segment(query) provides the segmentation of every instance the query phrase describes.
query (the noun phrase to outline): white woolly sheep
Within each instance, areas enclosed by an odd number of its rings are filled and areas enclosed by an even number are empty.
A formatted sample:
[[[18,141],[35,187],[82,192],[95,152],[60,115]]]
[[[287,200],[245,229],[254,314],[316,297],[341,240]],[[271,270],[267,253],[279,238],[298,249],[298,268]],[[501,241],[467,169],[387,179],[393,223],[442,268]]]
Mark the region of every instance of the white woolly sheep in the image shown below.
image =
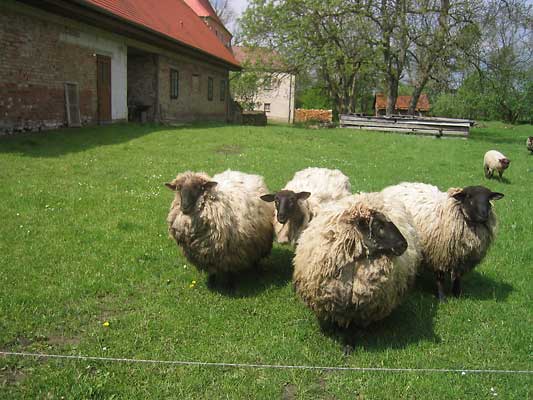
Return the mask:
[[[491,207],[491,201],[501,199],[504,195],[500,193],[493,192],[482,186],[471,186],[463,188],[452,188],[446,193],[440,191],[436,186],[420,183],[403,183],[384,189],[384,193],[395,197],[403,201],[407,209],[412,215],[419,236],[424,262],[429,270],[435,272],[439,300],[445,300],[444,281],[446,275],[450,274],[453,284],[453,294],[458,297],[461,293],[461,279],[463,275],[473,269],[484,257],[496,234],[497,222],[496,216]]]
[[[526,141],[526,145],[527,149],[532,153],[529,154],[533,154],[533,136],[530,136]]]
[[[483,165],[485,176],[487,178],[492,178],[494,171],[498,171],[499,177],[501,179],[504,171],[508,168],[511,161],[503,154],[495,150],[491,150],[485,153]]]
[[[277,241],[281,243],[289,243],[295,245],[301,233],[318,213],[321,207],[329,202],[338,200],[351,194],[351,186],[348,177],[338,170],[311,167],[297,172],[281,191],[272,194],[268,194],[260,197],[267,202],[275,202],[276,210],[276,217],[274,221],[274,225]]]
[[[340,201],[338,207],[330,207],[321,211],[320,215],[311,222],[300,238],[294,260],[294,283],[296,291],[307,305],[313,310],[321,322],[332,322],[342,327],[347,327],[351,324],[364,327],[370,323],[385,318],[401,303],[413,282],[421,260],[417,235],[410,216],[401,202],[380,193],[366,193],[350,197],[351,202]]]
[[[171,206],[167,219],[170,235],[182,249],[187,259],[201,270],[207,271],[210,275],[210,281],[214,280],[217,274],[229,274],[252,267],[262,258],[267,256],[271,251],[273,239],[273,230],[272,221],[275,207],[260,200],[259,195],[269,192],[262,177],[229,170],[210,178],[207,174],[201,172],[197,173],[188,171],[180,174],[166,186],[175,192],[175,198]]]

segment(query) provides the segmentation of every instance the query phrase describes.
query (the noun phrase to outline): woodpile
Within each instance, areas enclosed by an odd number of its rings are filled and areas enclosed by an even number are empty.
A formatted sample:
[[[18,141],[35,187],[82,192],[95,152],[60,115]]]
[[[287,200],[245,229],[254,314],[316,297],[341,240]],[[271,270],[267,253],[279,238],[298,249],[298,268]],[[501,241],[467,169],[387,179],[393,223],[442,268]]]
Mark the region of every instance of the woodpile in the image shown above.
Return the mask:
[[[323,122],[332,122],[332,110],[314,109],[295,109],[295,122],[306,122],[310,121]]]

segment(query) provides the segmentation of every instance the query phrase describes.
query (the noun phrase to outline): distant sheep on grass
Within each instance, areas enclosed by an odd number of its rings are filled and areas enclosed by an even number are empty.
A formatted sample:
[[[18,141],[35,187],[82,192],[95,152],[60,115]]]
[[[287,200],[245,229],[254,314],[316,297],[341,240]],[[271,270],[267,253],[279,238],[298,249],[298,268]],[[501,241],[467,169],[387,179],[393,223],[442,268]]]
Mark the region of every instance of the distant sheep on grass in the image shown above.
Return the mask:
[[[289,243],[295,245],[300,235],[312,219],[316,216],[323,205],[350,195],[351,189],[349,178],[340,171],[323,168],[316,168],[312,167],[296,172],[292,180],[288,182],[282,190],[278,192],[261,196],[261,199],[267,202],[274,202],[276,207],[276,220],[273,222],[278,243]]]
[[[532,153],[529,153],[533,155],[533,136],[529,136],[526,142],[526,146],[528,150],[529,151]]]
[[[182,249],[187,259],[201,270],[207,271],[210,276],[210,282],[214,283],[216,276],[222,274],[231,280],[233,273],[253,267],[264,257],[268,256],[272,247],[274,206],[259,199],[260,195],[269,192],[262,177],[228,170],[211,178],[203,172],[185,172],[180,174],[172,181],[165,185],[175,193],[175,198],[171,205],[167,220],[170,235]]]
[[[487,178],[492,178],[495,171],[497,171],[501,180],[504,171],[509,167],[511,161],[506,156],[499,152],[495,150],[490,150],[485,154],[484,159],[483,166],[486,179]]]

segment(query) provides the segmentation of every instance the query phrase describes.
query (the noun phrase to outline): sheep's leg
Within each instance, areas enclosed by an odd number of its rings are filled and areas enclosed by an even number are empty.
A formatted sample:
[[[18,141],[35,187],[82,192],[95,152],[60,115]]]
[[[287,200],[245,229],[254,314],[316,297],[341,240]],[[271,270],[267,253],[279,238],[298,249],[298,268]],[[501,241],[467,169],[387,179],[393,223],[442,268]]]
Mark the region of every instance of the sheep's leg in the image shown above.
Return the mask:
[[[444,289],[445,280],[444,273],[443,271],[437,271],[436,274],[437,291],[437,295],[438,299],[442,302],[446,300],[446,297]]]
[[[501,180],[502,180],[503,171],[499,170],[501,171],[498,171],[500,181]]]
[[[461,280],[461,276],[457,274],[458,275],[453,274],[455,275],[452,275],[452,279],[453,283],[452,284],[452,292],[455,297],[459,297],[461,295],[462,291]]]
[[[490,178],[490,171],[489,167],[485,165],[484,168],[484,173],[486,178]]]

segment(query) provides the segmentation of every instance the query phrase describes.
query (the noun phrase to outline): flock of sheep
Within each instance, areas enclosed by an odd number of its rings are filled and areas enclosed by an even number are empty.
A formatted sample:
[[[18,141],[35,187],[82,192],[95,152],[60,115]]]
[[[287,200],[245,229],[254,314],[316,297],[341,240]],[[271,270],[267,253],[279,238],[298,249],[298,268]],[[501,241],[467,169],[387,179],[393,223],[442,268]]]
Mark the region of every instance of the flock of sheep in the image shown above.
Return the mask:
[[[183,172],[165,186],[176,193],[167,220],[170,235],[181,248],[186,258],[198,268],[207,272],[212,285],[220,278],[231,284],[240,271],[255,267],[261,259],[269,255],[275,236],[278,242],[291,244],[295,249],[293,281],[296,292],[322,323],[346,327],[351,325],[363,327],[387,316],[404,300],[421,268],[427,268],[435,274],[439,299],[444,300],[447,277],[451,279],[452,294],[461,295],[461,278],[482,260],[495,236],[497,223],[491,202],[504,196],[481,186],[454,188],[442,193],[437,187],[421,183],[403,183],[385,188],[381,192],[352,194],[349,178],[340,171],[321,168],[307,168],[295,174],[282,190],[271,194],[261,176],[229,170],[212,177],[200,172]],[[508,165],[499,153],[487,152],[483,168],[492,174],[495,169],[501,173]]]

